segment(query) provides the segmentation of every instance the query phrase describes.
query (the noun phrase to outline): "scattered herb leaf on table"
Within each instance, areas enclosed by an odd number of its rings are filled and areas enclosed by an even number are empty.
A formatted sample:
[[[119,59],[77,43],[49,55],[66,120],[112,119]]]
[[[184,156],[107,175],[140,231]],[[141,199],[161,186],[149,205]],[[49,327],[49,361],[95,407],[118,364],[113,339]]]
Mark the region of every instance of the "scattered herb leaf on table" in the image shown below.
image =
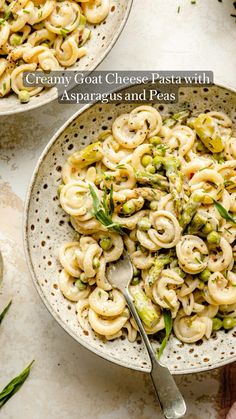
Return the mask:
[[[21,374],[16,377],[8,383],[5,387],[0,393],[0,408],[18,391],[23,384],[27,378],[30,372],[31,367],[34,361],[34,359],[21,373]]]
[[[12,303],[12,299],[5,308],[0,315],[0,324],[2,323],[3,319],[4,318]]]

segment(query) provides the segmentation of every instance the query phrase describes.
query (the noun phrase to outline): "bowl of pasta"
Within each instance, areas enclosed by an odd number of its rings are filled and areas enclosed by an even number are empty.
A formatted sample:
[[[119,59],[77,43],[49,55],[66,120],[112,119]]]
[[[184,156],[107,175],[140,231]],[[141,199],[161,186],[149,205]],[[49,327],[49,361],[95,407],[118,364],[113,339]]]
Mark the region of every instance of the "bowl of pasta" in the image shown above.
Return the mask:
[[[65,0],[61,1],[51,0],[0,0],[0,115],[12,114],[25,111],[39,107],[57,98],[57,87],[45,88],[38,86],[25,86],[23,82],[23,72],[42,71],[46,72],[67,70],[87,72],[93,71],[101,62],[113,46],[125,25],[133,0]]]
[[[202,371],[217,367],[235,360],[236,335],[236,274],[235,266],[236,250],[236,140],[235,136],[236,116],[236,92],[214,84],[210,87],[181,87],[178,103],[161,105],[109,104],[97,103],[83,108],[59,130],[45,149],[36,167],[27,196],[25,211],[25,246],[28,263],[37,289],[47,307],[59,324],[74,338],[88,349],[107,359],[120,365],[142,371],[150,371],[150,363],[122,294],[111,287],[106,274],[108,265],[119,259],[125,250],[130,256],[133,266],[133,277],[130,290],[140,317],[157,353],[174,374]]]

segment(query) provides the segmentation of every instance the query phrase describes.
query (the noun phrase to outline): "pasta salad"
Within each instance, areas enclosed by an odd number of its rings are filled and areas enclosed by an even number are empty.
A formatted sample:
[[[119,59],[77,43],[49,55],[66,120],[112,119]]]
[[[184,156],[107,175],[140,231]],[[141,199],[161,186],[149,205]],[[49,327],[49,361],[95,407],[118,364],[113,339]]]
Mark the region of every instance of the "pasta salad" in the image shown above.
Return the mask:
[[[101,132],[96,142],[70,155],[62,170],[62,184],[58,190],[61,207],[70,217],[71,224],[78,235],[78,241],[63,243],[60,248],[59,257],[62,268],[59,281],[60,290],[67,299],[76,303],[76,314],[81,328],[87,328],[89,324],[94,332],[108,340],[119,338],[126,332],[130,341],[137,339],[137,327],[129,312],[122,294],[111,286],[106,277],[106,269],[109,264],[119,259],[125,250],[129,253],[133,266],[133,277],[130,290],[140,317],[148,334],[153,335],[166,328],[167,318],[176,337],[182,342],[193,343],[205,338],[209,339],[213,331],[233,328],[236,323],[236,272],[235,268],[236,246],[236,140],[231,119],[223,113],[214,111],[193,116],[188,109],[165,118],[153,106],[138,106],[129,113],[118,116],[113,123],[111,129]]]

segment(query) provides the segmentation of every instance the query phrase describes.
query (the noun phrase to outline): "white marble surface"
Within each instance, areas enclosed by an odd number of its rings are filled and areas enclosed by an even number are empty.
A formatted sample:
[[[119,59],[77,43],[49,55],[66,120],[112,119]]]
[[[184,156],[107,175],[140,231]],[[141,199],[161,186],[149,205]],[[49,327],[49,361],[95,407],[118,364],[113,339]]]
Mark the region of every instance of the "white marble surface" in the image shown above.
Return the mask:
[[[5,276],[0,295],[0,312],[11,297],[14,302],[0,329],[0,389],[32,359],[36,360],[31,375],[23,387],[1,410],[0,417],[6,419],[81,419],[86,417],[100,419],[145,419],[162,417],[148,376],[121,368],[111,364],[90,353],[75,342],[60,328],[46,310],[34,288],[27,269],[23,252],[21,230],[23,203],[28,183],[38,157],[50,138],[67,118],[75,112],[77,106],[54,103],[26,114],[0,118],[0,247],[3,252],[5,263]],[[232,1],[226,0],[222,3],[212,0],[197,0],[197,5],[192,5],[190,0],[134,0],[133,8],[127,25],[116,45],[99,69],[196,70],[213,70],[216,80],[221,80],[230,85],[236,87],[236,57],[235,53],[236,23],[229,13],[234,13]],[[197,418],[212,419],[223,418],[220,408],[222,396],[220,386],[223,370],[217,370],[209,373],[178,377],[177,381],[186,399],[188,410],[187,419]],[[180,4],[180,13],[176,12]]]

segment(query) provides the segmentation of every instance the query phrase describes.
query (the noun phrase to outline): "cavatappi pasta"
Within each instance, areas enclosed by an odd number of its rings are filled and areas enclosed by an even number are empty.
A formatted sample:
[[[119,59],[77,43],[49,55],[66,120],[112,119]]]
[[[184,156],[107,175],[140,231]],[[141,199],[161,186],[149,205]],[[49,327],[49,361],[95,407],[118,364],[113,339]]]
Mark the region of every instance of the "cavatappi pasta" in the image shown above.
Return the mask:
[[[173,320],[173,332],[181,342],[192,343],[204,338],[209,339],[213,330],[233,328],[236,322],[236,271],[235,267],[236,243],[236,140],[230,118],[221,112],[210,112],[194,116],[187,110],[164,119],[153,106],[141,106],[134,109],[128,114],[121,115],[113,122],[111,130],[102,132],[96,142],[70,156],[64,166],[62,172],[63,184],[59,187],[60,205],[70,217],[71,224],[78,234],[78,241],[65,243],[60,247],[59,258],[63,268],[59,280],[60,289],[65,297],[76,304],[77,316],[80,326],[87,329],[88,323],[95,332],[109,340],[120,337],[126,331],[129,341],[135,341],[137,334],[137,328],[126,306],[125,299],[119,291],[112,288],[106,277],[106,266],[119,259],[125,249],[129,254],[135,269],[130,289],[147,333],[154,334],[165,328],[164,313],[168,312]]]
[[[72,66],[88,52],[85,45],[91,34],[91,30],[86,26],[86,22],[94,25],[102,22],[110,12],[110,0],[84,0],[78,1],[66,0],[62,1],[50,0],[0,0],[0,98],[6,96],[12,91],[17,94],[21,102],[28,102],[31,97],[39,93],[44,88],[40,87],[25,87],[23,83],[23,72],[28,71],[34,71],[39,70],[49,72]]]

